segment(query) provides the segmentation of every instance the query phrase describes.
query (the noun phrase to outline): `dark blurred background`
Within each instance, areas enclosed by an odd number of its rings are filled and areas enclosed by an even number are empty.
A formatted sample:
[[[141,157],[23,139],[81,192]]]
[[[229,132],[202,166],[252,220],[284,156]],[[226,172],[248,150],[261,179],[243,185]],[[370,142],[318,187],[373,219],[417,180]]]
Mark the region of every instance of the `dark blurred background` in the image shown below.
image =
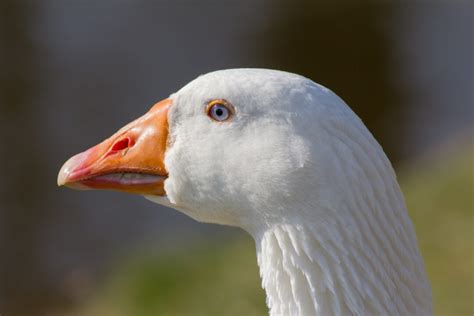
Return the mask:
[[[113,270],[139,249],[148,249],[157,254],[167,249],[191,247],[190,244],[230,240],[241,234],[238,230],[197,223],[177,212],[158,206],[138,197],[108,192],[80,192],[56,188],[56,175],[63,162],[72,155],[87,148],[108,136],[125,123],[144,113],[153,103],[166,97],[200,74],[219,69],[242,67],[274,68],[301,74],[330,88],[345,100],[363,120],[382,145],[397,169],[419,168],[417,162],[449,148],[471,148],[474,122],[473,1],[375,1],[231,0],[227,1],[115,0],[94,1],[90,0],[1,0],[0,5],[0,310],[1,315],[47,315],[67,313],[89,302]],[[469,182],[462,187],[467,193],[466,218],[472,219],[472,169],[468,166]],[[467,264],[472,263],[472,238],[468,243],[471,251],[464,252]]]

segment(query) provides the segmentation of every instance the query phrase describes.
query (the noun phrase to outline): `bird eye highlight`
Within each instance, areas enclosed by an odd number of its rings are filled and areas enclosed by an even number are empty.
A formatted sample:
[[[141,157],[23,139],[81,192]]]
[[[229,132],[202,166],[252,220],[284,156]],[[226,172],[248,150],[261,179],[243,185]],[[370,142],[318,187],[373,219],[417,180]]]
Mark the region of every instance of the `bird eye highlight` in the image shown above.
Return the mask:
[[[209,103],[207,112],[209,117],[214,120],[220,122],[226,121],[227,120],[231,118],[233,114],[233,111],[230,104],[227,102],[223,100],[215,100]]]

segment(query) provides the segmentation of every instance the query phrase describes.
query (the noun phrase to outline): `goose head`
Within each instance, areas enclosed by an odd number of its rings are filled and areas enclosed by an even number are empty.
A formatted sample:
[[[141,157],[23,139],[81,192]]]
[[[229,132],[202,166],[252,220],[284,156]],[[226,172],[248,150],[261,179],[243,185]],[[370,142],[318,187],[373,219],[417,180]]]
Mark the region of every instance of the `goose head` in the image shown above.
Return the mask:
[[[301,76],[277,71],[250,69],[239,69],[213,72],[199,77],[168,98],[156,104],[142,117],[126,126],[104,142],[70,159],[60,170],[58,184],[83,189],[109,189],[141,194],[155,202],[176,208],[199,221],[238,226],[250,229],[254,226],[288,219],[286,212],[293,202],[304,202],[306,194],[313,192],[326,181],[323,177],[307,172],[308,168],[323,169],[324,165],[317,166],[312,148],[319,148],[320,153],[325,149],[315,142],[321,137],[317,137],[318,122],[329,118],[315,115],[317,107],[326,107],[333,112],[338,112],[330,107],[338,100],[333,93]]]
[[[431,294],[413,229],[391,165],[381,148],[361,121],[339,97],[326,88],[298,75],[280,71],[259,69],[234,69],[213,72],[199,77],[166,99],[154,105],[148,113],[124,127],[104,142],[68,160],[59,173],[58,184],[80,189],[110,189],[143,195],[154,202],[174,208],[199,221],[242,227],[253,236],[257,245],[258,260],[270,310],[273,315],[332,314],[427,314],[431,308]]]

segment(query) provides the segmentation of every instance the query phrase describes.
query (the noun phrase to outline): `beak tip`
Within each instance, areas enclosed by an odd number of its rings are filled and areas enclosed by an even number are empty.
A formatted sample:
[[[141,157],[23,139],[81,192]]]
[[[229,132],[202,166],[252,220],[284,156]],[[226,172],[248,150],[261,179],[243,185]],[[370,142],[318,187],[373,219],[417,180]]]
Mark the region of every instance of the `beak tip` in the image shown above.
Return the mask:
[[[67,187],[72,189],[81,190],[88,190],[89,188],[81,183],[82,182],[76,182],[70,178],[71,172],[69,168],[69,159],[62,167],[58,174],[57,181],[58,188],[59,187]]]
[[[76,170],[80,168],[81,163],[83,162],[85,158],[83,154],[79,154],[72,157],[65,162],[62,166],[58,174],[57,181],[57,185],[60,186],[66,186],[71,183],[75,182],[71,180],[71,176]]]
[[[60,186],[64,186],[67,182],[68,177],[69,173],[68,171],[67,173],[67,161],[61,168],[58,174],[57,179],[57,185]]]

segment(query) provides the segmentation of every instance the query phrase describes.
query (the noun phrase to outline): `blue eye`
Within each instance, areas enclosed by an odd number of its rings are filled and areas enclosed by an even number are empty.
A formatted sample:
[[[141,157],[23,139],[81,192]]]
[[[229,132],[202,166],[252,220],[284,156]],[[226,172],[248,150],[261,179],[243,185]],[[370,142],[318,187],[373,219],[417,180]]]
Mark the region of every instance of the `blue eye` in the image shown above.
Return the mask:
[[[220,122],[224,121],[230,118],[232,114],[231,110],[225,105],[226,104],[215,102],[217,103],[211,104],[208,113],[209,116],[213,119]]]

